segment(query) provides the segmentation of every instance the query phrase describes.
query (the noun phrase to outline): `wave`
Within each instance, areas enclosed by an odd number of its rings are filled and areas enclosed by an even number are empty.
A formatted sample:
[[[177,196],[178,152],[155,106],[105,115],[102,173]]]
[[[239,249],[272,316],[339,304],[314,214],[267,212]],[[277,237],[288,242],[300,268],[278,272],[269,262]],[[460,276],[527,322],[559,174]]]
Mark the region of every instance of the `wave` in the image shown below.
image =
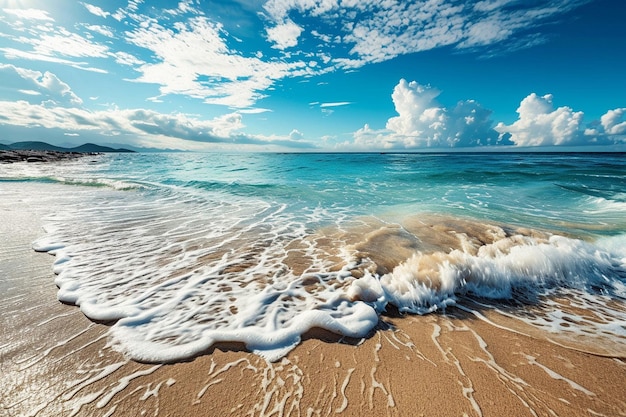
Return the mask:
[[[419,253],[380,278],[385,298],[401,311],[422,314],[454,304],[458,295],[470,294],[480,298],[495,299],[511,299],[515,295],[546,295],[555,290],[580,289],[589,293],[608,294],[624,299],[626,295],[622,280],[626,279],[626,270],[621,260],[609,252],[600,251],[596,246],[582,241],[558,236],[551,236],[547,239],[538,239],[520,235],[513,235],[480,247],[476,252],[456,249],[448,253],[438,252],[427,254]]]
[[[102,188],[108,188],[121,191],[135,190],[148,187],[144,184],[136,182],[99,178],[88,179],[84,178],[68,178],[56,176],[38,176],[36,177],[1,178],[0,177],[0,182],[29,182],[55,184]]]
[[[103,187],[121,191],[125,191],[146,188],[148,185],[136,182],[132,182],[124,180],[115,180],[102,178],[84,179],[76,179],[60,177],[49,177],[49,181],[61,184],[78,186],[93,187]]]
[[[584,186],[580,185],[560,184],[555,184],[559,187],[565,190],[570,191],[588,196],[610,200],[621,203],[626,203],[626,193],[623,192],[623,187],[619,187],[603,188]]]
[[[625,313],[610,308],[601,296],[623,304],[626,299],[626,255],[615,240],[605,240],[602,245],[539,231],[441,216],[413,215],[393,224],[374,218],[351,218],[317,210],[300,213],[287,212],[286,206],[247,200],[237,202],[189,200],[171,197],[165,202],[124,196],[114,203],[76,212],[58,213],[48,224],[49,235],[33,244],[35,250],[56,254],[55,269],[59,300],[78,305],[86,316],[94,320],[114,322],[110,330],[116,347],[138,361],[169,362],[196,356],[220,341],[242,342],[248,349],[272,361],[281,358],[299,343],[302,335],[315,327],[352,337],[365,337],[377,325],[383,312],[392,306],[405,313],[427,314],[462,304],[465,296],[480,300],[521,300],[528,305],[545,305],[544,297],[580,290],[607,308],[605,332],[623,345]],[[328,226],[314,230],[309,226],[325,222]]]

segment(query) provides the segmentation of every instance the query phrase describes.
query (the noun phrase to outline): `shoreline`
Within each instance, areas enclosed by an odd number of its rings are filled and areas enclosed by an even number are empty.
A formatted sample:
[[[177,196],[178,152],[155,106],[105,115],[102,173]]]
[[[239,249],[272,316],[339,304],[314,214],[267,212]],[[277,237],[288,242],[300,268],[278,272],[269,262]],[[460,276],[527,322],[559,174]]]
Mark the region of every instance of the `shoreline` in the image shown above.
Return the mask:
[[[35,252],[31,247],[32,241],[43,235],[41,219],[46,208],[31,207],[16,184],[2,184],[4,198],[0,205],[0,213],[4,220],[0,257],[0,288],[5,295],[0,305],[0,317],[4,338],[0,345],[0,364],[4,389],[0,397],[0,408],[9,416],[104,416],[147,415],[174,416],[203,415],[270,415],[299,416],[344,415],[444,416],[559,415],[575,416],[598,415],[622,415],[626,413],[626,360],[598,356],[558,346],[550,342],[499,328],[457,308],[449,308],[448,312],[418,316],[388,313],[382,317],[377,329],[369,338],[345,343],[333,335],[311,330],[303,342],[281,360],[271,364],[233,344],[221,344],[194,358],[171,364],[141,364],[128,359],[108,346],[107,325],[90,322],[75,306],[57,302],[51,255]]]

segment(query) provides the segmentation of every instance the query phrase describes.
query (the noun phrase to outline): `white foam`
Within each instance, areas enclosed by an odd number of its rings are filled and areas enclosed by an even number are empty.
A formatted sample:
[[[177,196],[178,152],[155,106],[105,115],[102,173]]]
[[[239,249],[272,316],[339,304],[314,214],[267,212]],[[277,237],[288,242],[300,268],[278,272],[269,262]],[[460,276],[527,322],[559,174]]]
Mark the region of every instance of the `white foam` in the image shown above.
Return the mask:
[[[404,263],[395,268],[392,273],[381,276],[381,282],[387,299],[403,311],[424,314],[455,303],[456,295],[469,293],[483,298],[506,299],[513,297],[514,291],[543,294],[562,288],[590,288],[596,286],[611,291],[621,288],[623,284],[617,277],[625,273],[622,263],[616,254],[584,241],[557,236],[552,236],[546,241],[524,236],[512,236],[480,247],[476,254],[460,250],[454,250],[447,254],[439,252],[428,254],[418,253]]]
[[[606,238],[596,244],[558,236],[539,238],[499,233],[492,242],[475,248],[469,240],[452,252],[417,252],[382,277],[367,269],[358,280],[350,274],[360,266],[349,245],[338,237],[317,235],[313,232],[321,224],[350,223],[340,210],[307,209],[289,210],[282,204],[228,195],[172,188],[131,193],[109,189],[77,188],[75,193],[65,196],[63,208],[48,220],[48,235],[34,243],[33,248],[57,255],[54,265],[59,300],[80,306],[82,313],[94,320],[116,322],[109,328],[115,348],[140,361],[169,362],[194,356],[221,342],[242,342],[247,348],[271,361],[279,360],[299,343],[303,334],[316,326],[349,337],[364,337],[378,324],[378,315],[389,302],[402,311],[424,314],[456,304],[460,295],[505,299],[520,293],[539,295],[570,288],[624,297],[626,276],[624,237]],[[603,325],[606,332],[618,329],[622,322],[611,321],[609,312]]]
[[[592,214],[602,214],[609,213],[613,212],[622,213],[626,210],[626,201],[624,201],[624,194],[622,193],[615,196],[617,200],[612,199],[608,199],[600,197],[590,197],[588,201],[590,206],[585,212]]]
[[[626,270],[626,234],[622,234],[614,236],[601,238],[596,243],[597,246],[606,251],[617,255],[621,260],[622,265]]]
[[[363,337],[379,322],[374,304],[350,298],[345,291],[355,280],[346,269],[329,273],[325,253],[317,250],[315,241],[308,240],[302,221],[293,221],[284,212],[284,205],[273,206],[258,201],[229,203],[197,200],[189,195],[158,201],[134,197],[131,193],[117,193],[107,203],[56,213],[48,227],[50,234],[32,245],[36,250],[53,252],[57,257],[54,267],[59,300],[77,305],[86,316],[97,321],[115,321],[110,330],[116,348],[134,359],[151,362],[169,362],[193,356],[220,342],[242,342],[250,350],[272,361],[279,359],[299,343],[302,334],[315,327],[352,337]],[[295,275],[284,261],[296,247],[307,265],[303,273]],[[309,216],[315,219],[322,214],[314,209]],[[372,276],[370,283],[378,283]]]

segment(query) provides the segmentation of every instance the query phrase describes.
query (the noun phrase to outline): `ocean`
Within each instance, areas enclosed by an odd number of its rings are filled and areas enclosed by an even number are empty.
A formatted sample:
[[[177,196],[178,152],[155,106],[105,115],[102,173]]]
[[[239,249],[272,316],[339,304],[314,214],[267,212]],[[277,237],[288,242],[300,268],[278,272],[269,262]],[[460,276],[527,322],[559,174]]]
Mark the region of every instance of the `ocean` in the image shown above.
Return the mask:
[[[626,357],[626,158],[624,154],[576,153],[427,153],[417,154],[140,153],[100,155],[57,164],[0,164],[0,193],[3,198],[19,198],[44,215],[45,232],[32,249],[56,255],[52,263],[60,302],[75,304],[92,321],[108,323],[112,346],[135,360],[149,362],[173,362],[193,357],[222,342],[235,342],[272,362],[280,359],[317,328],[351,339],[368,338],[389,316],[444,314],[459,308],[490,324],[600,355]]]

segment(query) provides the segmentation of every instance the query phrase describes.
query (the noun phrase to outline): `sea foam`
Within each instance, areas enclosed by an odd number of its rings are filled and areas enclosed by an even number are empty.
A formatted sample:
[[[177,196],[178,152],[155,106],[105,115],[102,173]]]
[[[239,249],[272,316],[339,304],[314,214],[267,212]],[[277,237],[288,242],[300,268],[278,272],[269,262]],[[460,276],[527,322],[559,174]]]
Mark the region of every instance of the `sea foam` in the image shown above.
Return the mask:
[[[428,254],[418,253],[388,274],[382,276],[381,281],[387,301],[397,306],[402,311],[423,314],[454,304],[456,296],[460,294],[470,294],[478,297],[492,299],[511,299],[515,293],[536,294],[546,294],[556,290],[579,289],[617,294],[623,298],[622,281],[613,277],[626,277],[626,264],[615,254],[583,241],[559,236],[550,236],[547,240],[515,235],[478,247],[476,253],[455,249],[448,253],[437,252]]]
[[[304,334],[317,326],[350,337],[366,337],[384,317],[384,310],[418,313],[473,311],[475,304],[500,311],[503,315],[550,333],[601,334],[615,341],[618,351],[624,353],[626,259],[624,231],[623,157],[587,155],[576,171],[558,162],[565,156],[527,155],[512,158],[524,161],[524,166],[501,156],[431,155],[260,155],[142,154],[100,157],[97,165],[84,161],[55,167],[53,177],[47,167],[17,166],[2,176],[1,181],[42,182],[48,194],[39,188],[30,201],[41,212],[57,211],[46,219],[47,236],[33,246],[57,255],[54,265],[59,300],[77,305],[92,320],[109,322],[112,344],[135,359],[158,362],[174,361],[196,355],[222,342],[236,342],[273,361],[298,344]]]
[[[280,359],[299,343],[303,334],[317,327],[345,336],[363,338],[379,323],[381,313],[391,304],[402,312],[426,314],[458,304],[460,296],[502,300],[521,296],[529,299],[574,289],[624,300],[625,258],[614,250],[621,238],[600,245],[566,237],[451,218],[433,219],[417,228],[415,218],[403,224],[382,226],[377,220],[351,220],[333,212],[336,226],[313,230],[303,225],[321,223],[330,214],[315,208],[296,215],[282,206],[259,201],[208,201],[193,195],[152,196],[111,191],[117,198],[101,196],[108,203],[56,214],[48,222],[48,235],[34,243],[34,249],[57,255],[54,267],[59,300],[78,305],[89,319],[112,322],[110,331],[114,346],[134,359],[149,362],[169,362],[195,356],[222,342],[236,342],[271,361]],[[382,259],[385,250],[396,255]],[[438,229],[437,222],[447,225]]]

